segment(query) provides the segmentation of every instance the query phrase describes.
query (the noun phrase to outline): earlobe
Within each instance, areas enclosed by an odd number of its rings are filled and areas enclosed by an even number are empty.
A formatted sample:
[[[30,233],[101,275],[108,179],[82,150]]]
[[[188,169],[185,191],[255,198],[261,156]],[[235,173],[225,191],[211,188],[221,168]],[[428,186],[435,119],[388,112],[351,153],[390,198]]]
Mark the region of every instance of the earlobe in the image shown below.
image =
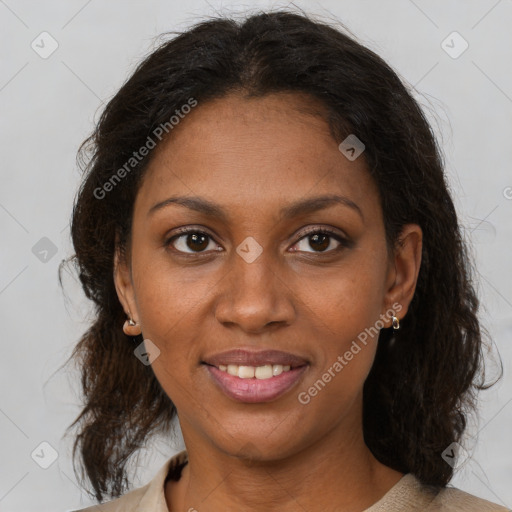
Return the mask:
[[[123,331],[126,335],[131,336],[136,336],[141,334],[141,328],[139,324],[130,317],[128,320],[126,320],[123,326]]]
[[[419,225],[415,224],[408,224],[403,227],[394,254],[392,269],[392,281],[386,293],[386,308],[393,309],[398,320],[403,319],[407,312],[414,295],[421,264],[422,246],[422,231]]]

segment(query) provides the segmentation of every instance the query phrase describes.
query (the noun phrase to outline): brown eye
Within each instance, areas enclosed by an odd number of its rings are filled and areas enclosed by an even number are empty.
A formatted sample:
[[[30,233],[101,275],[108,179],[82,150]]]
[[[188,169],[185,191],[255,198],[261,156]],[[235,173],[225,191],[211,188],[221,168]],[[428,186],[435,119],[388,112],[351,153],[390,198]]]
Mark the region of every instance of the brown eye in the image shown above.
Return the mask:
[[[309,232],[296,243],[294,247],[298,247],[294,251],[325,253],[326,252],[336,251],[342,247],[346,247],[349,245],[347,240],[346,240],[338,234],[325,228],[323,229],[317,229]]]
[[[172,245],[177,251],[191,254],[204,252],[213,241],[208,233],[196,230],[183,230],[180,235],[175,235],[168,240],[167,245]],[[215,249],[216,245],[214,242],[214,247],[210,247],[210,249]]]
[[[309,240],[309,244],[314,250],[325,251],[329,247],[331,240],[331,236],[327,234],[321,233],[316,233],[318,234],[308,235]]]

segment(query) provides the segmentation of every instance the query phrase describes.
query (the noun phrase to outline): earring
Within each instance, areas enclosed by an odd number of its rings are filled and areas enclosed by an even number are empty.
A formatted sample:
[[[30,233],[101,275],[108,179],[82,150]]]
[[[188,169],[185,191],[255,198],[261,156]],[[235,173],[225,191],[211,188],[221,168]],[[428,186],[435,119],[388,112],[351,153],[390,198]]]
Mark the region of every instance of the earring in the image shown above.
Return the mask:
[[[392,318],[392,326],[394,330],[398,330],[400,327],[400,325],[398,317],[394,316]]]
[[[135,326],[136,324],[136,322],[132,319],[131,318],[128,320],[128,324],[131,326]]]

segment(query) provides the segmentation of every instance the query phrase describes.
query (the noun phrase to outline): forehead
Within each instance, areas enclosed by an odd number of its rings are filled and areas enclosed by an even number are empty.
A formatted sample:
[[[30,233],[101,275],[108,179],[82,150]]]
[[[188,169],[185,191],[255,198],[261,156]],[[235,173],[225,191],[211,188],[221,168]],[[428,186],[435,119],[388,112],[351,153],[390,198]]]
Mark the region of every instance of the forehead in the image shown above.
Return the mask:
[[[166,196],[181,194],[208,197],[232,206],[277,207],[293,198],[323,193],[341,193],[356,201],[376,200],[376,188],[366,169],[363,157],[350,162],[338,149],[339,142],[333,136],[326,120],[328,114],[322,104],[309,96],[293,93],[282,93],[249,98],[237,93],[196,106],[194,110],[185,116],[156,150],[148,168],[137,198],[138,207],[148,209],[156,202],[165,200]]]

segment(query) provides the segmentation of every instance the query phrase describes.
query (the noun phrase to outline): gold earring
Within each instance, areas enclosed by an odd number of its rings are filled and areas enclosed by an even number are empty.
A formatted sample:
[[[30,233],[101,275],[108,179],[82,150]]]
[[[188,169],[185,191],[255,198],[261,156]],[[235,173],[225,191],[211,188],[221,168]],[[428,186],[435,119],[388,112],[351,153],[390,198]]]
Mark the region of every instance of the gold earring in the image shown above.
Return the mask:
[[[398,317],[394,316],[392,318],[392,326],[394,330],[398,330],[400,327],[400,325]]]

